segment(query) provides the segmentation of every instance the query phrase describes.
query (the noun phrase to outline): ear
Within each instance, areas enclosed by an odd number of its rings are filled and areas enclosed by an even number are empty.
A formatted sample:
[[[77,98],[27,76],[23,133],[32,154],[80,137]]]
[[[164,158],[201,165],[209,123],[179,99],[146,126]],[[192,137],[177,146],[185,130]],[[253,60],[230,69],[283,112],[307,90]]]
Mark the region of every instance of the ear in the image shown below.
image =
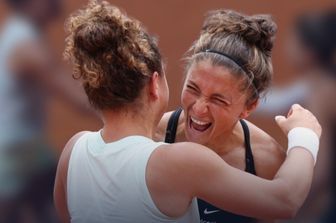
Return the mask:
[[[159,80],[160,82],[159,77],[160,79],[158,72],[155,71],[151,77],[150,79],[149,88],[149,93],[152,98],[157,99],[159,96]]]
[[[244,109],[240,115],[239,117],[242,119],[243,119],[247,118],[250,114],[251,112],[255,110],[259,103],[259,99],[256,100],[248,105],[246,105]]]

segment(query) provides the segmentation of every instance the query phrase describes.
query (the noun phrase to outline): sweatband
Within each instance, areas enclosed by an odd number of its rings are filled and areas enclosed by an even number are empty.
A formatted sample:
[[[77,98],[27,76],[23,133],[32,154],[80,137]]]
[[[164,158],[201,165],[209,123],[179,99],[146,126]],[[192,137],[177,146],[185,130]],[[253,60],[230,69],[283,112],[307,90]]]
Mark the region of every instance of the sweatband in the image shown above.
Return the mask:
[[[289,154],[290,150],[296,147],[302,147],[307,150],[312,154],[314,161],[314,165],[315,165],[317,157],[317,155],[319,147],[319,138],[317,134],[312,130],[308,128],[300,127],[296,127],[292,129],[291,129],[288,134],[288,146],[287,155]]]

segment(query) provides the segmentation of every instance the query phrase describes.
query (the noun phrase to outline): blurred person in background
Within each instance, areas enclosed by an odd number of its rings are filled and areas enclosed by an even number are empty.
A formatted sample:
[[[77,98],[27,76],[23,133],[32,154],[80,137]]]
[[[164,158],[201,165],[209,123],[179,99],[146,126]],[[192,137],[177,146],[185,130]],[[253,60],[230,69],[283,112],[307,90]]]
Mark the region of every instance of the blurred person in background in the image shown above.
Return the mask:
[[[52,199],[53,183],[56,169],[57,157],[46,138],[45,122],[46,116],[46,103],[49,95],[58,94],[78,107],[85,108],[86,100],[75,90],[75,86],[71,85],[68,80],[63,80],[68,76],[57,73],[60,68],[52,53],[46,37],[46,30],[62,10],[60,0],[4,0],[10,11],[0,30],[0,105],[1,109],[0,116],[0,222],[53,222],[54,217],[52,205]]]
[[[297,223],[300,222],[304,223],[311,222],[327,223],[336,222],[336,182],[335,178],[336,164],[336,154],[333,149],[336,145],[336,107],[334,103],[336,96],[336,8],[317,13],[306,13],[297,18],[294,27],[294,32],[290,40],[288,57],[299,74],[297,80],[284,87],[274,87],[266,98],[267,100],[262,102],[257,111],[257,116],[270,117],[274,114],[288,109],[292,103],[301,103],[313,111],[321,122],[324,129],[324,134],[321,140],[321,147],[324,147],[317,162],[316,169],[316,173],[310,194],[307,201],[293,222]]]

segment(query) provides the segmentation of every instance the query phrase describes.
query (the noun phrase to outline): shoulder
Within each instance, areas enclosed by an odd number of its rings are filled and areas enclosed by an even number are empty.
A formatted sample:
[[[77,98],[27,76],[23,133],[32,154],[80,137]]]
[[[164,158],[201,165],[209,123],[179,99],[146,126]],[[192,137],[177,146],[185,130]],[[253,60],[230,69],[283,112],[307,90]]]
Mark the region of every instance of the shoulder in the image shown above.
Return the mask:
[[[152,153],[147,166],[147,173],[150,177],[151,185],[155,185],[154,188],[158,188],[162,191],[171,193],[180,196],[187,196],[189,198],[193,197],[191,185],[197,185],[202,180],[207,181],[209,177],[211,178],[211,173],[218,173],[219,170],[224,170],[222,166],[229,166],[214,151],[202,145],[190,142],[179,142],[181,143],[166,144],[162,145]],[[174,187],[176,190],[171,191]]]
[[[80,137],[87,133],[89,133],[89,131],[82,131],[77,133],[73,136],[72,136],[66,144],[62,152],[60,159],[60,161],[64,159],[69,158],[70,155],[72,151],[74,146]]]
[[[268,179],[272,179],[284,161],[286,156],[285,150],[283,148],[274,138],[264,131],[252,123],[245,120],[249,128],[250,132],[250,137],[252,152],[254,157],[254,161],[256,169],[258,176]]]
[[[68,141],[63,150],[60,157],[57,169],[56,177],[60,179],[64,187],[66,184],[66,180],[67,176],[68,166],[71,154],[72,151],[75,144],[80,137],[86,133],[88,133],[88,131],[82,131],[76,134]]]
[[[154,133],[153,138],[156,141],[164,141],[165,139],[168,123],[174,112],[178,110],[173,110],[175,111],[170,111],[165,113],[161,119]],[[176,135],[180,135],[182,133],[184,129],[184,115],[183,111],[179,114],[178,119],[177,130]]]
[[[153,152],[148,161],[146,169],[146,181],[148,189],[154,201],[162,212],[170,216],[182,216],[190,206],[191,199],[196,196],[197,192],[201,186],[201,183],[205,184],[209,179],[216,179],[211,175],[223,169],[222,166],[226,164],[218,155],[208,148],[198,144],[187,142],[180,142],[182,143],[165,144],[160,146]],[[175,203],[172,207],[169,203]],[[209,162],[210,159],[214,162]]]
[[[191,142],[177,142],[179,143],[168,144],[164,144],[160,147],[160,151],[165,154],[174,157],[176,156],[176,158],[181,157],[181,159],[185,159],[184,156],[197,155],[203,155],[206,153],[213,153],[215,154],[212,150],[207,147],[200,144],[195,143]]]
[[[191,142],[178,142],[180,143],[166,144],[160,146],[155,152],[153,157],[158,164],[165,169],[166,168],[176,173],[175,171],[179,171],[180,173],[187,172],[192,175],[197,172],[209,167],[218,162],[220,163],[224,163],[220,156],[210,149],[202,145]]]
[[[165,137],[166,130],[168,123],[169,119],[174,111],[170,111],[165,113],[164,114],[161,119],[154,133],[153,138],[156,141],[164,141]]]
[[[78,133],[71,138],[65,146],[60,157],[57,169],[54,188],[54,204],[57,212],[61,221],[64,222],[70,222],[70,217],[67,206],[67,187],[66,189],[67,181],[67,174],[69,161],[70,157],[73,147],[77,141],[81,136],[87,132],[88,131],[84,131]]]

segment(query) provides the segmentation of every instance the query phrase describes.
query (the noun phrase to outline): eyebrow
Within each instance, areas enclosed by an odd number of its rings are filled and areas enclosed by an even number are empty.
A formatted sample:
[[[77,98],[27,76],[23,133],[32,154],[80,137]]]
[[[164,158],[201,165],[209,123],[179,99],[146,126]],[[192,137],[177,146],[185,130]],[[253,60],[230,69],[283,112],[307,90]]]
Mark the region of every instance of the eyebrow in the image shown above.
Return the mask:
[[[197,89],[199,92],[200,90],[197,84],[190,80],[188,80],[187,85],[191,85]]]

